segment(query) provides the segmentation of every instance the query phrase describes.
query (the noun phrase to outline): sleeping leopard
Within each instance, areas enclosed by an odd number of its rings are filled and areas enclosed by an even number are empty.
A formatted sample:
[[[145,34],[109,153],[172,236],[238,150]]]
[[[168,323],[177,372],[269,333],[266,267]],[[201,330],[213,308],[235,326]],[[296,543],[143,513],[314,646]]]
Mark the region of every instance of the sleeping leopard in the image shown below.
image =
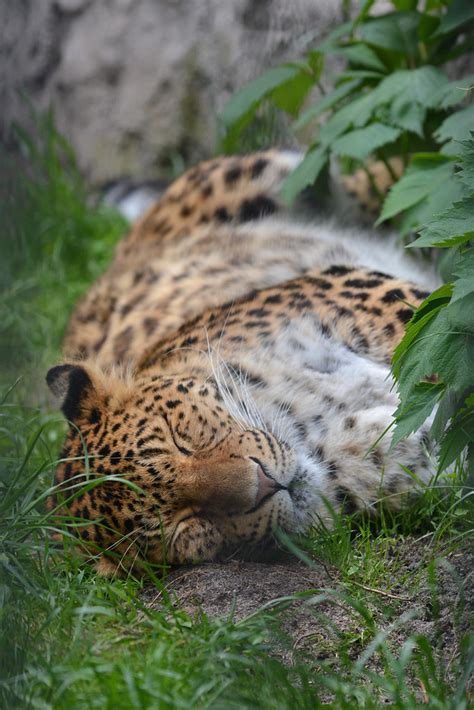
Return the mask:
[[[68,516],[73,529],[100,573],[110,575],[152,564],[181,564],[218,559],[227,554],[271,545],[277,530],[302,534],[317,521],[330,524],[335,512],[351,515],[360,511],[377,512],[380,502],[397,510],[411,493],[428,482],[434,473],[427,425],[392,448],[387,434],[398,402],[390,374],[390,358],[414,309],[436,284],[436,277],[407,256],[389,235],[340,226],[335,219],[309,213],[301,200],[289,209],[281,199],[282,182],[301,160],[300,154],[274,150],[241,157],[222,157],[197,165],[175,181],[120,242],[110,267],[85,295],[72,314],[64,342],[64,362],[49,370],[46,383],[60,400],[69,428],[56,472],[50,510]]]

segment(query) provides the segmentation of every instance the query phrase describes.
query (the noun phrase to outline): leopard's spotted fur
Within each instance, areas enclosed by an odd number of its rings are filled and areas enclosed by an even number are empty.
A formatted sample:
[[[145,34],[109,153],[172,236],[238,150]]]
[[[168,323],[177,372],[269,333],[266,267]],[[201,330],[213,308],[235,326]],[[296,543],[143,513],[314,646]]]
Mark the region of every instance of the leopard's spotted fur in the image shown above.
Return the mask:
[[[395,507],[414,483],[403,467],[410,469],[420,481],[428,481],[432,472],[424,429],[390,450],[388,437],[378,438],[390,423],[397,404],[387,364],[414,306],[426,295],[427,277],[383,236],[345,230],[328,221],[298,222],[280,200],[281,182],[300,159],[296,154],[271,151],[252,156],[216,159],[195,168],[179,179],[124,238],[108,271],[85,296],[71,318],[64,349],[71,361],[48,372],[48,384],[63,400],[63,410],[71,424],[55,479],[63,494],[86,477],[106,479],[68,502],[70,513],[88,523],[77,528],[82,538],[108,553],[98,564],[103,573],[134,560],[181,562],[210,559],[237,545],[267,541],[278,526],[290,531],[303,530],[318,516],[328,519],[330,506],[350,512],[374,507],[382,497]]]

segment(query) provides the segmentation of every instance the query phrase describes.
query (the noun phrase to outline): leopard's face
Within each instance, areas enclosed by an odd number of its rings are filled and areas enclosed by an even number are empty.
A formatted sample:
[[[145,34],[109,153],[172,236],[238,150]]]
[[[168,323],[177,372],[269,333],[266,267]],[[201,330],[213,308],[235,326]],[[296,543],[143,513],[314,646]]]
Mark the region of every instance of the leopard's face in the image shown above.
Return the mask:
[[[254,544],[270,539],[275,528],[294,529],[300,514],[295,508],[302,501],[301,486],[308,474],[308,463],[268,431],[248,426],[228,410],[214,380],[194,377],[140,377],[127,385],[110,382],[87,367],[64,365],[52,369],[47,376],[52,391],[63,397],[63,411],[71,423],[56,475],[64,499],[83,482],[85,489],[67,503],[68,510],[76,520],[76,532],[99,551],[106,550],[127,568],[136,558],[158,563],[165,561],[176,564],[215,558],[223,550],[244,543]]]

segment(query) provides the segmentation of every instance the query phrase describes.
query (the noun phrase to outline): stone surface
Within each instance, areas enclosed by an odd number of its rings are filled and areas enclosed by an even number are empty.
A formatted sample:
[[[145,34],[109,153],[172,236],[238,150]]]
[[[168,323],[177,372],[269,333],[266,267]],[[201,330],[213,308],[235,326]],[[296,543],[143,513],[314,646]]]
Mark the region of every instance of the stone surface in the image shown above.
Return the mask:
[[[14,118],[23,117],[27,112],[17,90],[22,89],[40,111],[53,105],[57,123],[77,152],[81,168],[91,182],[100,183],[126,176],[155,177],[178,161],[193,161],[211,154],[215,148],[218,130],[216,116],[230,93],[266,68],[286,59],[300,56],[309,45],[342,19],[341,0],[235,0],[67,0],[0,0],[0,65],[5,76],[0,76],[0,132]]]
[[[216,149],[218,130],[216,117],[227,99],[235,90],[267,68],[286,60],[298,58],[343,19],[342,0],[176,0],[0,0],[0,139],[12,119],[25,120],[29,110],[18,92],[23,91],[39,111],[53,105],[57,125],[73,145],[83,172],[91,183],[98,185],[126,177],[135,177],[141,180],[172,175],[185,163],[194,162],[213,153]],[[450,73],[455,77],[474,70],[473,55],[457,62]],[[373,11],[387,11],[387,0],[379,0]]]

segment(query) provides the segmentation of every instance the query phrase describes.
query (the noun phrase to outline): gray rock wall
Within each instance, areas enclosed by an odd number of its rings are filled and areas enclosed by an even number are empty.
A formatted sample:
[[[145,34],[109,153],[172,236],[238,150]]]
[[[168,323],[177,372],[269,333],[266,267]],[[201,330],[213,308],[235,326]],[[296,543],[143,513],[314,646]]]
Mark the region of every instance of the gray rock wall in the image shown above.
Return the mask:
[[[0,131],[26,111],[17,91],[22,88],[39,110],[53,105],[57,123],[75,148],[81,168],[88,179],[95,184],[125,176],[156,177],[175,159],[193,160],[210,155],[215,148],[217,135],[216,115],[232,92],[264,69],[288,58],[293,59],[342,19],[341,0],[0,0],[0,91]]]

